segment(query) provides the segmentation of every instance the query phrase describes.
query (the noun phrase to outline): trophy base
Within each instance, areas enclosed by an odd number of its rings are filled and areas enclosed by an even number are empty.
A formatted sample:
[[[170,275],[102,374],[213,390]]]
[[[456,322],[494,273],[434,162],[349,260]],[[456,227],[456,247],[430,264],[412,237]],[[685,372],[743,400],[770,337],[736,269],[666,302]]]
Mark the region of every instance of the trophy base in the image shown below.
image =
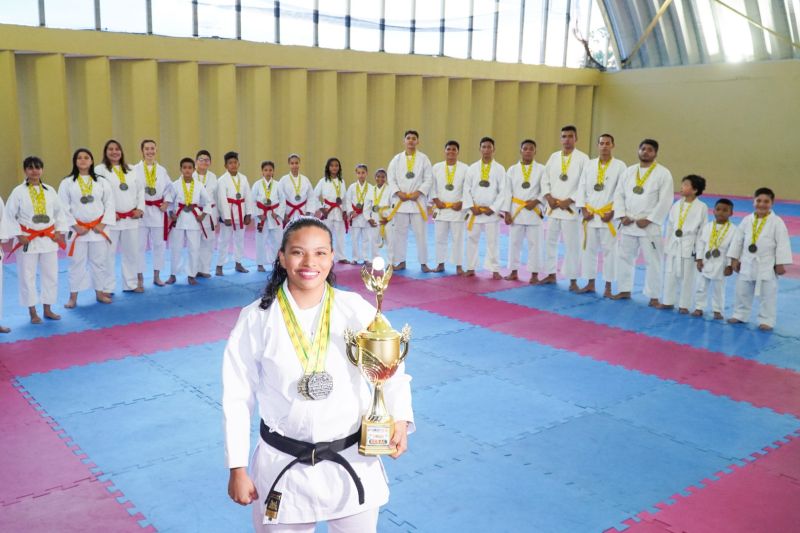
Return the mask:
[[[362,419],[361,435],[359,447],[359,454],[367,456],[389,455],[396,452],[396,448],[390,445],[394,430],[394,421],[391,417],[381,422],[369,421],[366,415]]]

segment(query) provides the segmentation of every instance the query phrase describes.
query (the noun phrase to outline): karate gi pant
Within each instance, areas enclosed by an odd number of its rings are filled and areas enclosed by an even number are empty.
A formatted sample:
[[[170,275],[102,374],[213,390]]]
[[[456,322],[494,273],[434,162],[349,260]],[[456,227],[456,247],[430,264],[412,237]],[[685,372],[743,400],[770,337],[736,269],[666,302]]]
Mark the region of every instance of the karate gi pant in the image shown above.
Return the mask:
[[[379,255],[383,255],[388,264],[393,264],[391,233],[391,222],[386,226],[385,233],[385,242],[383,242],[380,233],[380,226],[369,228],[369,233],[371,237],[370,244],[370,260]]]
[[[582,276],[587,279],[596,279],[598,270],[598,254],[602,255],[603,264],[602,269],[602,274],[604,282],[613,282],[616,278],[617,244],[617,240],[616,236],[612,235],[607,226],[601,227],[596,227],[586,226],[586,232],[585,236],[586,248],[581,250],[581,268]]]
[[[76,242],[73,255],[70,259],[68,273],[70,292],[80,292],[91,287],[96,291],[104,291],[108,279],[107,266],[107,256],[110,246],[106,240],[86,242],[79,237]],[[91,286],[90,283],[90,272],[91,274]]]
[[[217,266],[222,267],[229,261],[229,250],[231,241],[233,241],[234,249],[234,258],[236,263],[241,263],[244,255],[244,243],[245,229],[238,227],[235,231],[232,226],[228,226],[223,223],[220,226],[220,230],[218,244],[218,251]]]
[[[709,284],[711,287],[711,307],[713,312],[722,314],[725,306],[725,287],[726,279],[711,279],[706,277],[701,274],[698,281],[695,302],[695,310],[705,311],[707,301]]]
[[[331,232],[333,236],[334,257],[336,261],[348,258],[345,252],[345,238],[346,232],[343,220],[333,220],[325,219],[324,222]]]
[[[206,229],[208,238],[201,235],[200,247],[199,272],[210,274],[211,270],[213,255],[217,239],[217,235],[215,231],[211,231],[209,226]]]
[[[543,264],[542,255],[542,249],[543,225],[526,225],[512,224],[509,228],[509,237],[508,268],[511,270],[519,270],[521,263],[521,259],[523,244],[524,240],[527,244],[527,256],[526,269],[531,273],[540,273]]]
[[[137,273],[143,273],[145,269],[145,252],[149,241],[152,254],[152,262],[153,270],[161,271],[164,267],[165,261],[166,242],[163,237],[163,226],[149,227],[142,225],[139,228],[139,244],[140,248],[139,263]]]
[[[19,293],[21,306],[31,307],[40,303],[48,305],[55,305],[58,291],[58,266],[57,251],[41,253],[22,253],[17,255],[17,263],[19,282]],[[39,273],[41,293],[36,290],[36,277],[37,269]]]
[[[108,273],[108,279],[105,288],[105,292],[114,292],[116,288],[116,264],[117,250],[121,248],[121,269],[123,290],[134,290],[138,285],[138,273],[143,271],[138,269],[140,263],[139,254],[144,254],[139,244],[139,228],[133,228],[122,230],[114,230],[109,227],[106,231],[111,241],[106,269]]]
[[[550,218],[548,224],[545,255],[544,274],[548,275],[555,274],[557,270],[558,248],[559,237],[563,236],[565,252],[561,275],[569,279],[577,279],[579,271],[580,253],[580,222],[576,220],[566,220]]]
[[[649,235],[643,236],[621,235],[617,258],[617,287],[620,292],[632,292],[636,260],[641,249],[645,260],[646,266],[645,286],[643,291],[644,295],[652,299],[660,298],[662,274],[663,245],[659,226],[652,224],[647,227]]]
[[[200,241],[202,236],[200,230],[190,230],[173,228],[170,233],[169,237],[169,241],[171,256],[171,275],[178,276],[182,273],[186,273],[190,277],[195,277],[198,271],[199,265],[199,257]],[[184,260],[183,252],[185,242],[188,254],[188,260]]]
[[[327,529],[329,533],[375,533],[377,530],[377,526],[379,511],[379,506],[360,513],[340,518],[327,521]],[[259,511],[260,507],[257,505],[253,505],[254,512],[253,513],[254,531],[261,533],[314,533],[316,527],[316,523],[282,524],[263,524],[263,518]]]
[[[374,240],[372,234],[372,228],[368,226],[362,227],[356,227],[350,226],[350,234],[352,254],[352,260],[356,262],[371,261],[373,257],[372,242]]]
[[[755,281],[756,280],[746,280],[739,277],[736,282],[735,293],[735,300],[733,318],[746,322],[749,320],[753,304],[753,300],[756,295],[760,298],[760,304],[757,319],[759,325],[763,324],[771,327],[775,326],[777,315],[777,276],[772,279]]]
[[[394,225],[392,239],[394,244],[392,258],[397,263],[406,262],[408,239],[408,229],[410,225],[412,229],[416,243],[418,260],[421,265],[427,264],[427,245],[426,222],[419,213],[403,213],[397,212],[391,221]]]
[[[478,255],[478,246],[481,233],[485,232],[486,236],[486,254],[484,260],[484,269],[491,272],[495,272],[499,271],[499,221],[482,223],[474,222],[472,230],[468,230],[466,260],[466,270],[476,270]]]
[[[695,261],[693,257],[679,259],[672,256],[667,256],[667,265],[664,283],[664,291],[662,303],[665,305],[675,305],[677,299],[679,308],[689,309],[692,304],[692,300],[695,290],[695,283],[697,270]]]
[[[282,238],[283,232],[283,228],[278,228],[270,229],[265,226],[261,232],[256,229],[255,236],[256,253],[257,265],[263,265],[272,266],[275,262]]]
[[[465,223],[463,220],[459,221],[443,221],[437,220],[434,222],[435,232],[436,264],[441,264],[445,263],[447,258],[448,242],[448,236],[452,234],[452,245],[450,257],[450,261],[453,265],[460,266],[463,264],[464,256],[464,233]]]

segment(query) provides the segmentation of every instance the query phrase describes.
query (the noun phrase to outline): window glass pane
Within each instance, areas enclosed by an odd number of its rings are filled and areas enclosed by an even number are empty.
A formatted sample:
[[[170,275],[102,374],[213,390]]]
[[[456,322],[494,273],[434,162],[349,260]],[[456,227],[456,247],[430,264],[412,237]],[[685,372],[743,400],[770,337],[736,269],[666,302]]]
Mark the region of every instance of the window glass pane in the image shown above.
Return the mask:
[[[39,26],[39,17],[38,2],[30,0],[23,2],[16,0],[0,0],[0,23],[22,25]]]
[[[45,20],[48,27],[75,29],[95,29],[94,4],[94,0],[45,0]]]
[[[124,2],[120,2],[115,0],[101,0],[100,4],[101,26],[103,30],[110,31],[136,33],[147,33],[147,22],[146,5],[144,0],[129,0]]]
[[[567,45],[567,56],[566,67],[578,68],[584,66],[586,55],[584,44],[577,38],[587,39],[589,32],[588,24],[592,15],[592,6],[593,2],[590,0],[572,0],[570,24]],[[577,37],[575,32],[577,29]]]
[[[389,52],[406,54],[410,52],[410,29],[411,10],[412,4],[411,0],[386,0],[385,5],[386,30],[385,33],[385,51]]]
[[[460,0],[447,0],[445,6],[445,41],[444,52],[446,56],[458,58],[464,58],[468,57],[468,38],[469,16],[468,10]]]
[[[185,0],[152,0],[152,22],[154,34],[181,37],[191,37],[193,34],[193,23],[192,2]],[[105,24],[105,15],[103,15],[103,20]]]
[[[351,48],[355,50],[370,51],[378,51],[380,42],[380,32],[379,28],[381,1],[371,0],[351,0]]]
[[[207,0],[199,3],[198,8],[198,32],[200,37],[236,38],[236,27],[235,4],[235,0]]]
[[[729,10],[719,6],[715,6],[723,48],[726,60],[731,61],[741,61],[753,58],[753,45],[749,25],[745,19]],[[744,13],[745,9],[743,0],[727,0],[726,3],[740,12]]]
[[[566,0],[551,1],[548,15],[547,28],[547,34],[545,54],[545,64],[552,66],[562,66],[563,62],[566,14]]]
[[[473,39],[472,54],[472,59],[488,60],[492,60],[493,44],[495,0],[475,0],[474,5]]]
[[[242,29],[242,39],[259,42],[275,42],[275,31],[274,0],[242,0],[242,17],[241,21]]]
[[[519,62],[520,13],[521,4],[520,0],[501,0],[500,5],[498,28],[498,39],[497,60],[505,62]]]
[[[430,55],[439,55],[441,7],[441,0],[417,0],[416,8],[415,54]]]
[[[312,17],[314,4],[313,0],[291,0],[290,2],[282,1],[280,4],[280,44],[311,46],[313,45],[313,19]]]
[[[345,21],[347,6],[346,0],[325,0],[319,2],[319,46],[329,48],[336,48],[341,49],[345,47],[346,35]]]
[[[541,64],[541,51],[542,23],[544,19],[544,11],[543,0],[526,0],[525,9],[525,28],[523,36],[523,44],[522,59],[523,63],[534,64]]]
[[[698,23],[704,40],[707,52],[710,58],[714,58],[720,54],[719,42],[716,30],[714,16],[712,10],[711,5],[709,0],[696,0],[695,9],[698,19]]]
[[[611,36],[607,29],[598,5],[599,0],[594,0],[592,9],[591,22],[589,34],[589,47],[593,58],[599,63],[609,69],[617,69],[618,67],[611,43]]]

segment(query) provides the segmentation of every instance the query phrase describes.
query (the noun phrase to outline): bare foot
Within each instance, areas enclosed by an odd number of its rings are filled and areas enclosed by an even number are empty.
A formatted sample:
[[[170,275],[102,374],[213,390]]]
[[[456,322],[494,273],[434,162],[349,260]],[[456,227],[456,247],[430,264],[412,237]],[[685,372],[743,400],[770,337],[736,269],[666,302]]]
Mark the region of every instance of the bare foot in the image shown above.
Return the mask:
[[[653,307],[654,307],[661,310],[673,310],[675,305],[671,305],[661,304],[657,302]]]
[[[693,312],[692,311],[692,316],[695,317],[702,317],[704,312],[698,309]]]
[[[766,324],[760,324],[758,327],[759,330],[764,331],[772,331],[773,329],[773,327]]]
[[[428,264],[422,264],[421,267],[421,271],[424,273],[429,273],[433,271],[426,265]]]
[[[471,277],[475,276],[475,271],[473,270],[468,270],[463,273],[464,278],[465,277]]]
[[[493,280],[501,280],[503,279],[502,275],[498,272],[493,272],[492,277]]]
[[[689,312],[687,308],[679,308],[678,312],[680,313],[678,314],[688,314]]]
[[[518,280],[518,271],[516,270],[512,270],[508,275],[504,277],[505,280],[514,281]]]
[[[42,320],[37,313],[35,307],[30,307],[29,310],[30,320],[31,324],[41,324]]]
[[[158,278],[154,278],[153,283],[155,285],[161,287],[165,286],[165,282],[164,282]]]
[[[603,293],[603,297],[605,298],[609,298],[609,299],[613,298],[613,294],[610,288],[606,288]]]
[[[723,320],[724,318],[722,314],[718,312],[714,312],[713,319],[716,320]]]
[[[224,276],[223,269],[223,267],[221,266],[217,266],[216,268],[215,275],[218,276]]]
[[[170,275],[168,279],[165,282],[165,284],[170,285],[175,284],[177,280],[175,275]]]
[[[439,272],[444,272],[445,268],[444,262],[437,265],[437,267],[432,271],[434,272],[441,273]]]
[[[404,261],[394,266],[393,270],[396,271],[401,271],[406,269],[406,262]]]
[[[530,285],[538,285],[541,283],[537,276],[538,276],[538,273],[532,273],[529,282]]]
[[[648,304],[649,306],[657,308],[661,308],[661,305],[658,299],[656,298],[651,298]]]
[[[591,282],[589,282],[585,287],[577,289],[577,293],[581,294],[586,293],[590,293],[595,292],[596,288],[595,289],[595,284]]]
[[[111,304],[112,300],[105,295],[104,293],[100,292],[96,292],[96,301],[100,303],[107,304]]]
[[[611,296],[609,297],[613,300],[622,300],[631,299],[631,292],[627,291],[623,291],[623,292],[618,293]]]
[[[464,273],[464,271],[461,265],[457,265],[456,270],[456,274],[459,275],[463,275]]]
[[[145,290],[143,286],[142,285],[138,285],[132,292],[137,293],[143,293]]]
[[[76,292],[72,292],[68,301],[64,306],[65,308],[70,309],[75,308],[77,304],[77,294]]]
[[[236,263],[235,270],[236,272],[241,273],[249,273],[249,270],[244,267],[241,263]]]
[[[579,288],[577,284],[576,280],[570,280],[570,284],[569,285],[568,290],[572,292],[578,292]]]
[[[260,272],[266,272],[266,270],[263,265],[258,265],[257,267],[257,271]]]
[[[6,334],[11,332],[11,328],[0,326],[0,334]]]
[[[57,313],[53,312],[50,305],[45,305],[43,314],[45,318],[52,320],[60,320],[61,316]]]
[[[555,284],[557,280],[556,281],[556,276],[555,274],[551,274],[545,277],[540,280],[539,279],[539,284],[543,285],[550,284]]]
[[[202,278],[210,278],[212,277],[211,274],[202,272],[198,272],[196,276]]]
[[[740,324],[744,322],[734,317],[731,318],[730,318],[726,321],[730,324]]]
[[[198,283],[195,277],[191,277],[191,276],[187,278],[189,286],[190,285],[197,285]]]

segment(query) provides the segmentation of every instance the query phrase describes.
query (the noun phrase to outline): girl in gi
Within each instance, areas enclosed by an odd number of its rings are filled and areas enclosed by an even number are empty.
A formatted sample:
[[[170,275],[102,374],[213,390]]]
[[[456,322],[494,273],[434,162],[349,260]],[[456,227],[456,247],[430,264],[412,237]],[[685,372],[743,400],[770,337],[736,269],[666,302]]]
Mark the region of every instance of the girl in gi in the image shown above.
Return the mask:
[[[357,444],[361,417],[371,406],[371,395],[365,379],[345,355],[344,328],[360,330],[372,320],[376,309],[357,294],[334,289],[332,238],[329,228],[313,217],[303,217],[288,224],[264,296],[243,309],[226,345],[222,370],[226,460],[230,473],[228,493],[232,500],[244,506],[253,503],[254,529],[261,532],[314,532],[316,522],[327,521],[329,532],[375,533],[379,508],[388,501],[388,487],[380,458],[359,455]],[[395,459],[407,449],[407,434],[414,430],[409,378],[402,363],[394,376],[383,385],[387,408],[396,421],[392,443],[396,446]],[[295,457],[276,449],[299,441],[304,444],[340,441],[339,459],[295,462]],[[332,384],[325,394],[311,396],[301,391],[304,376],[324,371]],[[248,470],[251,413],[257,402],[261,420],[261,435]],[[306,343],[313,337],[324,339],[312,354]]]
[[[373,186],[367,183],[368,167],[362,163],[355,167],[357,181],[350,186],[347,192],[346,201],[347,215],[351,229],[351,240],[353,264],[366,264],[368,258],[365,254],[372,251],[369,246],[372,239],[371,224]],[[369,260],[374,256],[370,255]]]
[[[346,257],[344,244],[345,236],[349,228],[349,222],[344,212],[346,208],[345,203],[346,186],[341,174],[341,162],[336,158],[331,156],[326,163],[323,178],[318,182],[313,195],[319,202],[320,209],[316,212],[317,217],[324,221],[334,236],[334,248],[339,263],[349,263]]]

